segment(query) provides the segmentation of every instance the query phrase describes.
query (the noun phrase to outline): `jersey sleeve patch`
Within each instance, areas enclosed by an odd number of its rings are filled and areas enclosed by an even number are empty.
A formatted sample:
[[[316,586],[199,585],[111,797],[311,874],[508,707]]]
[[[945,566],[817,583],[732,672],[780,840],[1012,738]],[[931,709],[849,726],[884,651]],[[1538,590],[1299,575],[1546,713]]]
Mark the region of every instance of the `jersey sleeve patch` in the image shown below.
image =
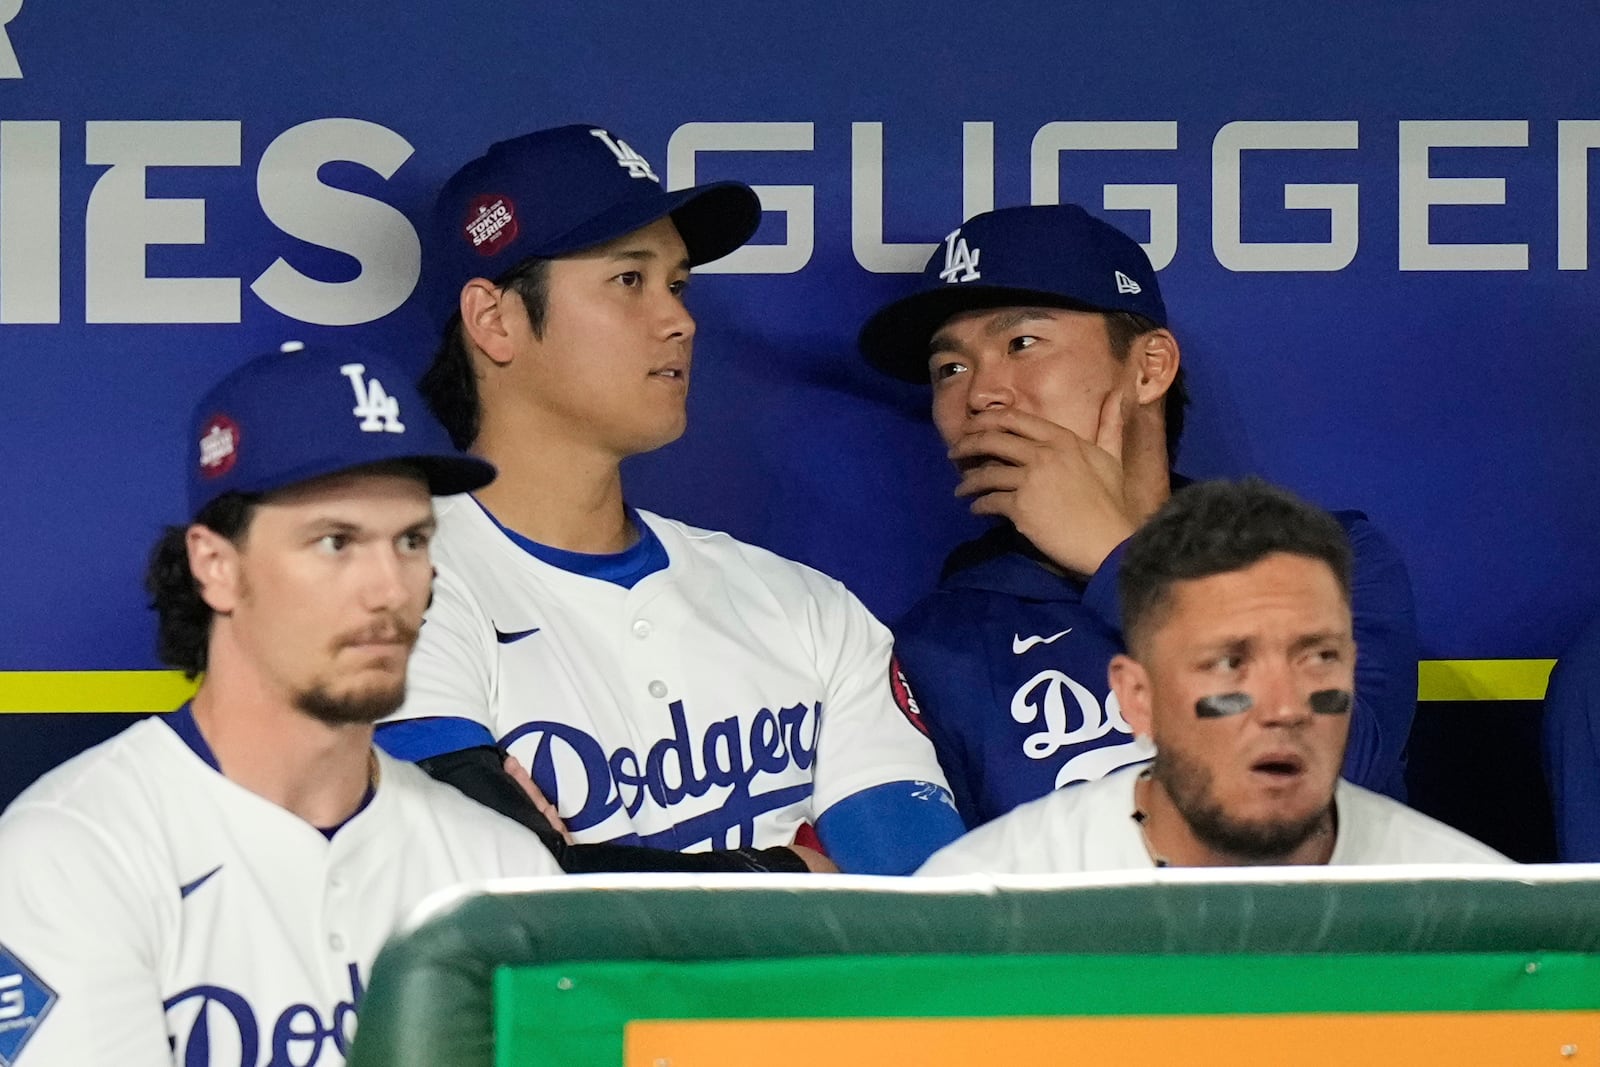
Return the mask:
[[[12,952],[0,943],[0,1067],[12,1067],[17,1061],[24,1047],[36,1032],[57,999],[57,994]]]
[[[897,656],[891,656],[889,671],[890,684],[894,702],[910,724],[926,737],[930,733],[922,718],[920,708]]]

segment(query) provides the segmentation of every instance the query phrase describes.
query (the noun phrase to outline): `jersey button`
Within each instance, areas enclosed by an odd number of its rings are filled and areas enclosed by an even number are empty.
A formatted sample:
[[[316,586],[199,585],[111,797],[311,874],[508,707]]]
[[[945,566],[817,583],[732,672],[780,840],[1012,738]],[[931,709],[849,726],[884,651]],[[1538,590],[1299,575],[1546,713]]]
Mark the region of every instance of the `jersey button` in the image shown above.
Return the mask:
[[[651,696],[657,698],[663,698],[667,695],[668,689],[667,685],[661,680],[654,680],[649,683],[648,690]]]
[[[329,942],[328,942],[331,950],[335,952],[342,952],[345,946],[345,942],[341,935],[337,934],[330,935]]]
[[[652,631],[652,626],[648,621],[641,619],[633,623],[632,630],[633,634],[639,639],[643,639],[648,637]]]

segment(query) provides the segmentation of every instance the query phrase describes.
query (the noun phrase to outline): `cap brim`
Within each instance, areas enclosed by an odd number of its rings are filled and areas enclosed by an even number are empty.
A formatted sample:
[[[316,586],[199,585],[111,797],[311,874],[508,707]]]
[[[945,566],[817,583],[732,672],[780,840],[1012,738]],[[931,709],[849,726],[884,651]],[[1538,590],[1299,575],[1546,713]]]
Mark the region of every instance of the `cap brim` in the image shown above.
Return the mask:
[[[551,258],[593,247],[633,232],[661,218],[671,216],[686,246],[690,267],[717,260],[737,249],[755,233],[761,218],[761,203],[754,190],[740,182],[712,183],[624,202],[530,251],[529,255]]]
[[[432,455],[402,458],[402,462],[410,462],[421,470],[428,484],[430,495],[445,496],[474,491],[490,484],[498,474],[497,468],[487,461],[466,453],[448,456]]]
[[[392,463],[409,464],[421,473],[431,496],[445,496],[474,491],[488,485],[498,474],[497,468],[487,461],[465,453],[443,454],[429,453],[417,455],[396,454],[376,457],[351,465],[346,458],[321,457],[286,471],[278,472],[265,484],[258,480],[234,484],[197,502],[191,501],[195,515],[223,492],[238,492],[254,495],[270,494],[324,478]]]
[[[929,345],[934,335],[949,318],[961,312],[1015,306],[1058,307],[1077,310],[1098,310],[1048,291],[1009,287],[960,284],[919,292],[889,304],[870,317],[858,334],[858,348],[869,364],[886,375],[915,384],[929,384]]]

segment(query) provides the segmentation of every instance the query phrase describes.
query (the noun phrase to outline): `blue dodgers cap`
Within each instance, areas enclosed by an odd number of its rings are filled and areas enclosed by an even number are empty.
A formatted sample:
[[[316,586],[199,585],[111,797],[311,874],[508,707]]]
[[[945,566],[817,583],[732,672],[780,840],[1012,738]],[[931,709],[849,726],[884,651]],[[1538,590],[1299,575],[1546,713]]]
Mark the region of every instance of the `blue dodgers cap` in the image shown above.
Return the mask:
[[[687,247],[691,266],[713,261],[735,250],[753,235],[762,216],[759,198],[749,186],[734,181],[716,182],[667,193],[647,160],[623,140],[602,127],[580,124],[538,131],[494,144],[485,155],[466,164],[447,181],[437,200],[434,218],[440,267],[439,285],[453,287],[450,298],[472,277],[499,278],[530,257],[552,258],[596,246],[670,215]]]
[[[399,460],[412,464],[423,474],[434,496],[477,490],[494,479],[497,470],[488,462],[458,451],[403,371],[383,358],[348,346],[309,347],[289,341],[278,351],[252,359],[229,374],[202,398],[191,417],[188,451],[188,492],[191,518],[224,493],[261,494],[353,468]]]
[[[926,265],[917,291],[880,309],[864,325],[857,340],[860,351],[876,369],[901,380],[927,385],[929,344],[934,334],[951,316],[965,311],[1014,306],[1040,306],[1087,310],[1133,312],[1165,327],[1167,317],[1154,270],[1140,244],[1077,205],[1038,205],[1000,209],[976,216],[945,238]]]

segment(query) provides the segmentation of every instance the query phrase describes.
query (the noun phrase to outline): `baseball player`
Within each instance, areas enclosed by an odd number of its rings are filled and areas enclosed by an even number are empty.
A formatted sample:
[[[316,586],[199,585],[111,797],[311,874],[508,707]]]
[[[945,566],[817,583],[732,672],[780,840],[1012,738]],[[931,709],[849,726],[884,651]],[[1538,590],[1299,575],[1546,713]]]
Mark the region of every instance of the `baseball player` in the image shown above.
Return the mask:
[[[0,1063],[21,1067],[343,1064],[368,969],[389,932],[426,895],[464,880],[559,873],[555,860],[525,830],[372,747],[373,724],[402,701],[407,661],[430,592],[431,495],[481,488],[495,475],[489,463],[460,455],[399,372],[376,357],[339,349],[274,353],[243,365],[204,396],[188,429],[188,499],[193,522],[166,530],[153,555],[147,582],[159,620],[162,659],[203,680],[191,702],[171,715],[146,719],[46,775],[0,815]]]
[[[623,459],[665,446],[683,433],[696,325],[683,300],[692,266],[722,257],[748,239],[759,221],[759,201],[747,186],[729,182],[665,193],[646,159],[609,130],[581,125],[540,131],[497,144],[453,176],[438,196],[436,266],[454,313],[422,389],[458,444],[495,463],[502,473],[493,487],[440,503],[436,594],[413,661],[411,689],[396,721],[380,728],[379,742],[532,826],[531,799],[507,784],[500,748],[525,769],[575,841],[719,855],[740,866],[787,870],[823,862],[803,846],[817,841],[844,872],[909,873],[962,828],[909,693],[891,665],[891,636],[839,582],[765,550],[628,506],[619,467]]]
[[[1357,683],[1350,597],[1350,552],[1343,529],[1331,516],[1259,481],[1197,483],[1177,493],[1130,540],[1117,578],[1129,652],[1114,656],[1109,675],[1125,719],[1156,749],[1148,768],[1126,767],[1096,781],[1051,793],[999,817],[938,853],[919,873],[1059,873],[1199,866],[1508,862],[1501,854],[1403,805],[1339,778]]]
[[[877,311],[860,332],[859,347],[875,368],[906,381],[932,383],[932,417],[961,476],[957,492],[976,513],[1000,520],[988,534],[955,550],[946,563],[939,590],[915,605],[896,626],[897,646],[965,822],[975,827],[1034,797],[1150,758],[1105,680],[1109,661],[1124,648],[1115,592],[1123,542],[1185,480],[1171,471],[1186,402],[1179,351],[1150,262],[1138,243],[1075,205],[1006,208],[977,216],[949,235],[927,264],[917,291]],[[1355,553],[1354,609],[1361,662],[1345,772],[1354,782],[1394,795],[1402,793],[1402,752],[1416,708],[1418,639],[1406,567],[1391,544],[1359,512],[1339,512]]]

